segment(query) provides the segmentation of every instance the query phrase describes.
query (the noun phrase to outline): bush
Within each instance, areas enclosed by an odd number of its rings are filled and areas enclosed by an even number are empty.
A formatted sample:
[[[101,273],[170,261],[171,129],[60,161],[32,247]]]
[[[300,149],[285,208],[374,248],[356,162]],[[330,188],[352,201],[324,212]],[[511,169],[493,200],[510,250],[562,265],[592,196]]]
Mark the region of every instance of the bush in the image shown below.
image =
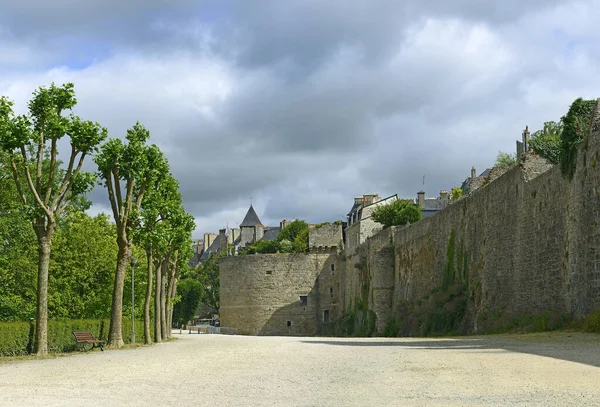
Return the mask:
[[[563,124],[561,120],[559,123],[551,122],[545,122],[542,130],[537,131],[532,134],[529,144],[536,154],[546,159],[553,164],[559,164],[560,160],[560,152],[561,136],[563,128]]]
[[[507,313],[502,310],[482,310],[477,317],[477,323],[478,333],[487,334],[512,333],[522,333],[543,332],[569,328],[573,320],[571,315],[548,311],[537,314],[514,313],[514,314]]]
[[[467,289],[461,284],[455,284],[446,289],[435,289],[419,301],[399,304],[397,315],[386,327],[383,332],[383,336],[421,336],[419,337],[463,334],[466,333],[464,321],[467,315]]]
[[[33,338],[33,324],[26,322],[8,322],[4,323],[0,323],[0,356],[14,356],[25,355],[31,353],[31,345]]]
[[[567,114],[561,119],[564,124],[563,130],[561,135],[560,154],[560,165],[562,174],[568,179],[572,179],[574,174],[577,160],[577,152],[579,144],[587,135],[589,124],[592,118],[593,109],[597,100],[585,100],[578,98],[572,103]]]
[[[585,317],[583,325],[583,330],[586,332],[596,333],[600,333],[600,307],[593,312]]]
[[[107,340],[107,334],[109,330],[110,321],[106,319],[104,320],[50,320],[48,324],[48,351],[56,353],[76,351],[76,344],[73,337],[72,332],[77,331],[91,332],[98,339],[102,339]],[[0,322],[0,356],[11,356],[26,355],[32,353],[34,345],[34,338],[35,322]],[[144,343],[144,330],[143,321],[135,320],[135,327],[136,343]],[[123,339],[126,344],[131,342],[131,325],[130,320],[123,319]],[[151,333],[154,329],[151,325]]]

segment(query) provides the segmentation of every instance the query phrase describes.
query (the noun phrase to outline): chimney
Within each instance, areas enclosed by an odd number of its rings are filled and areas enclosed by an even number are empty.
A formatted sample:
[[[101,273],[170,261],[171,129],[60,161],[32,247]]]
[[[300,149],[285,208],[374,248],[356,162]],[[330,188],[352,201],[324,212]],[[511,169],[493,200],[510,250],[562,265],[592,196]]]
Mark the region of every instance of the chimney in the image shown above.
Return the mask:
[[[418,192],[418,206],[420,209],[424,209],[425,203],[425,192],[421,190],[421,191]]]
[[[473,166],[471,170],[471,179],[475,179],[476,177],[476,170],[474,166]]]
[[[379,195],[377,194],[367,194],[363,196],[364,206],[370,205],[378,201]]]
[[[220,229],[219,232],[219,237],[220,241],[219,242],[220,246],[219,248],[219,252],[227,252],[227,243],[226,229]]]
[[[363,197],[355,197],[354,199],[354,203],[357,204],[362,204],[363,202]]]
[[[441,190],[440,193],[440,199],[443,200],[448,200],[448,191],[446,190]]]
[[[284,219],[280,223],[280,229],[282,229],[286,227],[288,224],[290,222]]]
[[[528,129],[528,126],[526,126],[526,127],[522,134],[523,151],[526,152],[530,151],[529,150],[529,135],[530,133]]]

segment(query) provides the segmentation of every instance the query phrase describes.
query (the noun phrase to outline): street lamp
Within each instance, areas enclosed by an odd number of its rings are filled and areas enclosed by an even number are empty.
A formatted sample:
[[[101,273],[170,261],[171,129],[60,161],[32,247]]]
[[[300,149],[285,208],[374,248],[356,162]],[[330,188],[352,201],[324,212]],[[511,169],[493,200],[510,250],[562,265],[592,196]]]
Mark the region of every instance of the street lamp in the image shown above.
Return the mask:
[[[131,257],[130,262],[132,269],[132,292],[131,305],[132,309],[131,328],[131,343],[134,344],[135,342],[135,337],[134,316],[134,273],[135,267],[138,261],[139,260],[135,257]]]

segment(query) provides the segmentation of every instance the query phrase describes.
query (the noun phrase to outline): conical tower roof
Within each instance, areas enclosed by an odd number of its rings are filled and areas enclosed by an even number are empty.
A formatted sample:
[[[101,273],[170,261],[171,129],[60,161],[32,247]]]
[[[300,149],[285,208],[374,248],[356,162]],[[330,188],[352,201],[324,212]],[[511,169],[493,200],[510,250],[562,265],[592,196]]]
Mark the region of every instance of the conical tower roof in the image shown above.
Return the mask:
[[[252,205],[251,205],[244,219],[240,225],[240,227],[253,227],[258,225],[263,226]]]

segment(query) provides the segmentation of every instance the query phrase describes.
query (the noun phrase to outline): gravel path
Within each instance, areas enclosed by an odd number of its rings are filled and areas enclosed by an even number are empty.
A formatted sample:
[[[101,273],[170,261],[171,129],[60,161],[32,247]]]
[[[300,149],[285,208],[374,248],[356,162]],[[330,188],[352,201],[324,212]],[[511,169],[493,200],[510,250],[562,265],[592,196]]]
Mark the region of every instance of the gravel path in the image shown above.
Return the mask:
[[[565,334],[454,339],[394,339],[372,338],[357,339],[257,337],[182,334],[177,341],[129,350],[84,353],[50,359],[22,361],[0,365],[0,405],[5,406],[122,406],[131,405],[278,406],[468,406],[486,405],[561,406],[600,406],[600,335]]]

